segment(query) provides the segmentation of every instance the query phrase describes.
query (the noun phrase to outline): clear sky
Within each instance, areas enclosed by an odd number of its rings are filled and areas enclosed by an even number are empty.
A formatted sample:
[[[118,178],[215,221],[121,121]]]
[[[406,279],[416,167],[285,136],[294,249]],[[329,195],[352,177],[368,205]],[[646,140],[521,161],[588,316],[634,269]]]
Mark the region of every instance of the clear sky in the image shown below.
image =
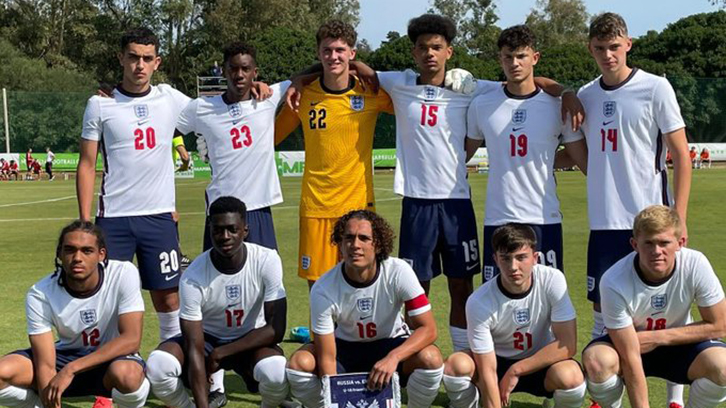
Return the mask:
[[[611,11],[621,14],[628,24],[631,36],[638,37],[650,30],[661,31],[670,23],[689,15],[719,10],[708,0],[584,0],[589,14],[595,14],[605,11]],[[360,13],[361,21],[358,27],[359,38],[367,40],[375,50],[389,31],[397,31],[405,35],[407,22],[411,18],[426,12],[430,5],[430,0],[360,0]],[[498,15],[500,19],[497,24],[501,27],[506,27],[523,22],[535,4],[535,0],[495,0]]]

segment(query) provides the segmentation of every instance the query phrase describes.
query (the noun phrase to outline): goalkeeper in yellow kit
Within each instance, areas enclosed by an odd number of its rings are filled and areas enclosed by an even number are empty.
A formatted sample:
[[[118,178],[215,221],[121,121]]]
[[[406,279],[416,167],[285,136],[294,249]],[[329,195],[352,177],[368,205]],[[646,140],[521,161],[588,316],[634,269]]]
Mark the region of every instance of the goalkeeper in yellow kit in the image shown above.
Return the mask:
[[[349,63],[354,57],[357,35],[352,26],[335,19],[321,26],[317,33],[318,56],[323,68],[322,76],[303,88],[298,111],[294,112],[286,105],[277,118],[275,128],[275,142],[280,143],[301,123],[305,141],[305,161],[300,206],[300,223],[298,275],[307,280],[310,286],[324,273],[333,267],[339,260],[338,249],[332,245],[330,238],[336,219],[353,209],[374,209],[372,147],[375,127],[379,111],[393,113],[392,101],[384,91],[376,93],[369,89],[364,89],[359,80],[350,74]]]

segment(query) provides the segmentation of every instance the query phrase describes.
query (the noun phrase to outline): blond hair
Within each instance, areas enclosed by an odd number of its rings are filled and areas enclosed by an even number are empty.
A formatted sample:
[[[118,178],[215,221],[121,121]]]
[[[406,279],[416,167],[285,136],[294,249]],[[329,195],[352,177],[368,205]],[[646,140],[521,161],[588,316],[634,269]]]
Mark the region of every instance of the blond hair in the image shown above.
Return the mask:
[[[666,231],[672,228],[677,238],[680,238],[682,232],[680,216],[673,208],[661,205],[653,205],[644,209],[635,217],[633,229],[633,236],[636,238],[643,235],[655,235]]]
[[[589,40],[596,38],[600,40],[610,40],[617,37],[628,37],[628,31],[627,26],[623,18],[618,14],[609,12],[605,12],[594,17],[591,22],[589,30]]]

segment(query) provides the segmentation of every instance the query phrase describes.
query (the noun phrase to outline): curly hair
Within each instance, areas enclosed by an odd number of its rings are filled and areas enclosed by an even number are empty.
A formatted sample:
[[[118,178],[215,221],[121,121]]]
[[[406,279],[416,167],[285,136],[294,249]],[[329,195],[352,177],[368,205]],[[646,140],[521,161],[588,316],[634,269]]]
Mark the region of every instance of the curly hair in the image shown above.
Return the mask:
[[[499,253],[508,254],[516,251],[523,247],[528,246],[535,250],[537,243],[536,232],[529,226],[525,224],[513,223],[508,223],[496,229],[492,236],[492,249],[494,253]]]
[[[535,35],[529,27],[525,25],[515,25],[502,31],[498,39],[497,45],[500,50],[507,46],[510,50],[515,50],[524,47],[528,47],[533,50],[535,49],[536,39]]]
[[[320,26],[316,34],[317,47],[318,45],[319,47],[323,40],[328,39],[341,39],[347,43],[352,49],[356,46],[357,40],[357,33],[353,26],[340,20],[335,19],[327,22]]]
[[[245,43],[241,42],[233,42],[225,47],[223,51],[223,64],[226,64],[230,59],[239,54],[244,55],[249,55],[256,64],[256,51],[255,47],[250,44]]]
[[[451,18],[434,14],[425,14],[410,20],[408,25],[407,34],[411,42],[415,44],[420,35],[429,34],[435,34],[443,36],[447,43],[451,44],[457,34],[456,24]]]
[[[154,45],[155,53],[158,54],[159,48],[159,40],[152,30],[145,27],[141,27],[126,31],[122,36],[120,42],[121,50],[125,51],[127,45],[133,43],[143,45]]]
[[[331,243],[339,247],[341,246],[345,233],[346,226],[351,219],[365,220],[371,223],[373,235],[373,242],[376,252],[376,261],[379,263],[387,259],[393,250],[393,245],[395,237],[395,233],[390,225],[383,217],[372,211],[366,210],[355,210],[349,212],[338,219],[335,224],[331,236]]]
[[[601,40],[610,40],[617,37],[628,37],[628,32],[627,25],[622,17],[618,14],[610,12],[605,12],[594,17],[590,24],[588,37],[590,40],[594,38]]]

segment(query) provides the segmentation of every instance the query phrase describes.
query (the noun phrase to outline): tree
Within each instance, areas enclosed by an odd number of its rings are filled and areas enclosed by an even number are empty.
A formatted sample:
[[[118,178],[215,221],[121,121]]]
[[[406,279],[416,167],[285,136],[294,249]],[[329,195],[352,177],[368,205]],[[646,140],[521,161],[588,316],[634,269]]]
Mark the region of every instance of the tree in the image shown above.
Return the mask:
[[[497,53],[496,43],[500,30],[495,24],[498,20],[495,10],[496,6],[492,0],[433,0],[433,5],[429,12],[436,13],[450,17],[458,24],[459,35],[454,43],[464,47],[472,55],[485,60],[495,57]]]
[[[667,76],[676,92],[684,119],[688,128],[689,139],[695,141],[726,142],[726,124],[723,118],[726,108],[726,11],[717,12],[700,14],[689,16],[669,25],[659,34],[652,32],[635,41],[630,58],[631,65],[641,67],[655,74]]]
[[[527,17],[526,23],[536,35],[538,48],[542,49],[567,44],[585,44],[587,38],[589,17],[583,0],[537,0],[536,6]]]

